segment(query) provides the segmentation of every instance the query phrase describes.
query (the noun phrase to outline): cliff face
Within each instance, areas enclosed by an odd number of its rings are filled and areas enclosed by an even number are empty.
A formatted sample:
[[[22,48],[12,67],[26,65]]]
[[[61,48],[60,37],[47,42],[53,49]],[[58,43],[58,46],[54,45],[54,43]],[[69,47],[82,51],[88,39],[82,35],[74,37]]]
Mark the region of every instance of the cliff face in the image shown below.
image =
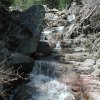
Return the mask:
[[[20,69],[18,72],[19,73],[23,72],[28,73],[32,70],[33,65],[34,61],[30,56],[36,52],[37,51],[40,38],[42,28],[43,20],[45,15],[45,11],[43,6],[41,5],[35,5],[37,6],[33,6],[26,11],[22,12],[18,11],[14,11],[10,12],[7,7],[1,6],[0,9],[0,63],[2,63],[0,66],[1,71],[0,74],[0,90],[1,88],[0,92],[4,91],[3,90],[3,83],[5,83],[5,84],[10,82],[14,79],[14,81],[18,79],[19,78],[15,78],[16,74],[14,71],[15,70]],[[14,72],[15,77],[12,77],[12,74]],[[13,71],[11,67],[14,66],[14,69]],[[7,71],[9,70],[12,72],[9,72]],[[23,66],[20,68],[18,67]],[[6,70],[7,72],[5,72]],[[1,81],[2,79],[2,83]]]

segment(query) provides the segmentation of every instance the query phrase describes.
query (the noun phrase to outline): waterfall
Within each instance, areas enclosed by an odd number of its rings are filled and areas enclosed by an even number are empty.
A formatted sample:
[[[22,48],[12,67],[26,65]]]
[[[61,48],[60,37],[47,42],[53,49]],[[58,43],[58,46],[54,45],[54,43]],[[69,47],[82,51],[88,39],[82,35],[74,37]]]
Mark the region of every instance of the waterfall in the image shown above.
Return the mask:
[[[61,47],[61,43],[58,41],[56,45],[56,48],[54,49],[63,49]]]
[[[46,36],[50,34],[52,31],[44,31],[42,32],[41,33],[41,40],[45,40]]]
[[[32,95],[30,99],[28,100],[75,100],[74,96],[70,93],[70,89],[68,88],[66,84],[61,83],[55,79],[49,77],[41,74],[39,75],[34,75],[36,76],[32,75],[34,76],[31,75],[31,82],[27,85],[32,86],[34,85],[37,89],[38,87],[39,94],[37,95]]]
[[[29,79],[30,77],[30,82],[27,84],[32,87],[33,86],[35,86],[38,90],[38,95],[33,95],[27,100],[75,100],[74,96],[72,94],[70,89],[66,84],[62,83],[57,80],[57,77],[53,77],[57,74],[57,72],[59,73],[56,68],[57,68],[57,66],[59,67],[56,62],[54,62],[39,60],[41,61],[36,61],[32,72],[30,74]],[[57,71],[54,71],[55,70]]]
[[[65,72],[59,68],[61,68],[61,65],[57,62],[53,61],[37,60],[34,65],[33,68],[32,72],[29,75],[29,80],[30,80],[29,82],[18,87],[17,88],[15,91],[15,95],[10,98],[9,100],[75,100],[75,98],[69,86],[64,83],[59,81],[59,76]]]

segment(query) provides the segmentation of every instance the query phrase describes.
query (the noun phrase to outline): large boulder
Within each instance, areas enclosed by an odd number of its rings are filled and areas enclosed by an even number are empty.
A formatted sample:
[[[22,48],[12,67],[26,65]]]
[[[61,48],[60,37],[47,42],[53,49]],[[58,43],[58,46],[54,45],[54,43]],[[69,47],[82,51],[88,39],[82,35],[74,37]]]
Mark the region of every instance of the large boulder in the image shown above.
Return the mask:
[[[11,52],[7,49],[6,45],[6,41],[5,43],[2,39],[0,42],[0,62],[6,60],[11,54]]]
[[[29,87],[28,85],[23,85],[19,86],[16,90],[16,92],[13,99],[16,100],[26,100],[31,99],[29,98],[33,95],[36,95],[36,92],[38,94],[37,88],[33,87]],[[35,99],[35,98],[34,97],[34,99]]]
[[[14,39],[18,41],[14,43],[16,44],[14,45],[17,45],[16,51],[23,54],[30,55],[36,52],[36,50],[37,50],[40,37],[41,34],[40,34],[43,27],[43,20],[45,15],[45,11],[43,6],[41,5],[35,5],[31,7],[27,10],[22,13],[18,16],[16,17],[15,21],[16,25],[14,26],[12,27],[14,27],[12,31],[13,35],[14,35],[13,39],[16,38]]]
[[[10,66],[14,66],[15,69],[19,69],[19,72],[23,72],[27,73],[31,71],[32,71],[33,66],[34,62],[34,60],[30,57],[17,53],[12,53],[10,57],[9,57],[5,63],[7,67],[8,66],[9,67]]]

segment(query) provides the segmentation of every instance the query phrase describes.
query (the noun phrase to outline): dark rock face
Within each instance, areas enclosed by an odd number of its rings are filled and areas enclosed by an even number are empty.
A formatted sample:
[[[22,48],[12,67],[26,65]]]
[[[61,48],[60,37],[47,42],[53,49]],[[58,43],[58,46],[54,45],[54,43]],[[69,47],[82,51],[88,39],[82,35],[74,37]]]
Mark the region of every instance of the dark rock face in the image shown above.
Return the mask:
[[[21,70],[20,71],[20,72],[24,72],[26,73],[31,71],[33,66],[33,60],[30,56],[36,52],[38,47],[39,42],[42,28],[43,25],[42,25],[44,18],[45,14],[45,10],[43,6],[41,5],[34,5],[27,10],[23,12],[16,11],[14,12],[9,13],[9,11],[3,8],[0,8],[0,19],[1,17],[0,24],[0,61],[7,59],[7,61],[5,63],[8,67],[13,66],[15,66],[15,69],[19,68],[21,66],[23,67],[19,69]]]
[[[15,66],[15,69],[21,68],[19,70],[19,72],[23,72],[27,73],[31,71],[33,66],[34,61],[33,60],[32,58],[18,53],[13,53],[8,59],[6,63],[7,66]]]
[[[7,59],[11,54],[11,52],[7,50],[9,49],[6,47],[6,43],[2,40],[0,40],[0,62],[1,62]]]
[[[44,14],[45,12],[44,7],[41,5],[35,5],[37,6],[33,6],[26,11],[19,15],[20,16],[16,19],[18,20],[17,26],[18,27],[14,28],[13,33],[15,37],[15,38],[18,42],[17,52],[27,55],[30,55],[34,53],[35,52],[36,52],[38,45],[40,37],[40,34],[42,29],[42,25],[45,14]]]
[[[14,100],[26,100],[30,99],[31,96],[34,95],[38,94],[37,89],[34,87],[30,87],[27,85],[22,85],[18,87],[17,90],[17,91],[13,99]],[[35,97],[34,100],[36,100]]]
[[[35,56],[37,57],[41,57],[49,55],[51,53],[52,49],[49,42],[44,40],[40,41],[39,44],[38,49]]]

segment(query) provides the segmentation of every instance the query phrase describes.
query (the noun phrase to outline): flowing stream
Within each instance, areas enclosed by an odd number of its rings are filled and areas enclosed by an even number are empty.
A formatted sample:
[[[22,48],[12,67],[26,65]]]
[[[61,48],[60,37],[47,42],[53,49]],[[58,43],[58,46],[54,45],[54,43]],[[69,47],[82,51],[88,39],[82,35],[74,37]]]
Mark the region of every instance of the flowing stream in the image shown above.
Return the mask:
[[[67,71],[65,67],[65,70],[61,65],[61,64],[55,61],[51,58],[51,60],[39,60],[35,61],[35,64],[34,64],[32,72],[29,75],[29,80],[31,80],[27,83],[20,86],[16,89],[14,94],[16,94],[9,100],[75,100],[75,98],[69,86],[64,83],[60,81],[59,80],[60,77]],[[59,41],[58,41],[54,50],[57,51],[58,51],[62,49],[60,45],[61,45]],[[49,31],[45,31],[47,32],[43,32],[41,39],[44,40],[46,35],[50,33]],[[60,27],[57,29],[62,31],[64,27]]]
[[[35,62],[32,72],[29,75],[30,82],[28,82],[28,83],[18,87],[16,90],[16,92],[13,100],[75,100],[75,98],[70,89],[67,85],[59,81],[58,82],[58,78],[62,73],[63,75],[63,70],[60,69],[60,65],[56,62],[52,61],[48,61],[40,60]]]

